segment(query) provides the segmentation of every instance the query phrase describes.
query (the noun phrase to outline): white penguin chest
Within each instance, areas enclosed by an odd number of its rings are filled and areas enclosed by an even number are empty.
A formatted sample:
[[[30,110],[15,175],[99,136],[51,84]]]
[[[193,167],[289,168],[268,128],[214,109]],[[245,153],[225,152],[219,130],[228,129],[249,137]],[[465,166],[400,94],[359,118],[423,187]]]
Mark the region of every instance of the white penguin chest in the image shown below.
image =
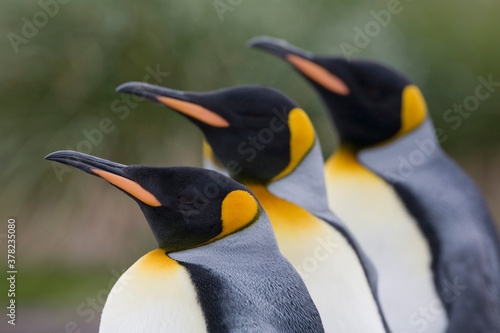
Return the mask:
[[[166,256],[163,250],[157,249],[147,254],[140,259],[125,272],[116,283],[110,293],[103,310],[99,333],[174,332],[196,333],[207,331],[202,310],[198,302],[195,288],[186,269],[175,261]]]
[[[424,330],[431,333],[444,332],[446,325],[446,313],[436,292],[431,265],[432,257],[428,243],[415,220],[408,212],[392,187],[383,180],[360,165],[354,160],[350,160],[345,156],[334,156],[326,165],[326,177],[330,208],[335,213],[346,223],[376,267],[378,274],[380,300],[389,325],[394,332],[418,333]]]
[[[320,314],[326,332],[374,333],[385,332],[378,310],[362,266],[356,254],[343,235],[326,223],[296,205],[276,197],[260,186],[249,186],[259,200],[269,217],[274,229],[281,253],[288,259],[301,276]]]

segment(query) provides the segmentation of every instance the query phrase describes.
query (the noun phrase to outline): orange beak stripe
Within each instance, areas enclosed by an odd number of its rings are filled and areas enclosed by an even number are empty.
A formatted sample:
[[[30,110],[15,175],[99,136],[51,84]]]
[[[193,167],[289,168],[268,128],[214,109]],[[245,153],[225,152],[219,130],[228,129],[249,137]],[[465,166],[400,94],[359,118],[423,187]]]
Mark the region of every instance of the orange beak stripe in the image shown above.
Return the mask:
[[[91,171],[98,175],[112,184],[118,187],[136,198],[146,204],[150,206],[157,207],[161,206],[161,204],[154,195],[147,191],[142,186],[135,182],[131,180],[117,175],[109,172],[98,169],[91,169]]]
[[[309,78],[325,88],[337,94],[341,95],[346,96],[350,94],[350,90],[346,84],[339,78],[331,73],[327,70],[321,66],[313,62],[298,56],[292,54],[288,54],[286,58],[292,64],[300,71]]]
[[[157,97],[158,101],[184,114],[201,121],[206,124],[215,127],[227,127],[230,125],[229,122],[217,114],[201,106],[196,104],[175,99],[166,97],[159,96],[161,97]]]

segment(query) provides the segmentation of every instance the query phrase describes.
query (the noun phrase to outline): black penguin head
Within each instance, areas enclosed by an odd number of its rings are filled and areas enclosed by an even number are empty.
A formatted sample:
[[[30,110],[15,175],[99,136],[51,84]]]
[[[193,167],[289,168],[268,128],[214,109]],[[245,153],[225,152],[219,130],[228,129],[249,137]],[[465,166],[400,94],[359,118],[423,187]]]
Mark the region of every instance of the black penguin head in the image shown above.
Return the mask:
[[[181,167],[162,168],[143,166],[127,166],[73,151],[60,151],[48,155],[46,159],[69,165],[104,179],[130,196],[139,204],[152,230],[159,247],[167,252],[178,251],[193,248],[218,239],[244,228],[258,218],[261,209],[257,201],[246,187],[217,172],[199,168]]]
[[[340,136],[341,143],[360,148],[378,144],[404,135],[422,123],[426,116],[427,110],[424,98],[418,88],[412,84],[405,76],[383,65],[367,60],[349,60],[338,57],[317,56],[289,45],[283,41],[267,37],[259,37],[251,40],[248,45],[269,51],[288,62],[314,86],[326,106]]]
[[[315,136],[312,124],[303,110],[299,109],[293,101],[279,91],[263,86],[244,86],[202,93],[190,92],[183,92],[142,83],[130,82],[118,87],[117,91],[135,94],[165,105],[186,116],[202,130],[216,157],[226,168],[231,176],[237,180],[264,183],[283,177],[291,171],[306,154],[313,145]]]

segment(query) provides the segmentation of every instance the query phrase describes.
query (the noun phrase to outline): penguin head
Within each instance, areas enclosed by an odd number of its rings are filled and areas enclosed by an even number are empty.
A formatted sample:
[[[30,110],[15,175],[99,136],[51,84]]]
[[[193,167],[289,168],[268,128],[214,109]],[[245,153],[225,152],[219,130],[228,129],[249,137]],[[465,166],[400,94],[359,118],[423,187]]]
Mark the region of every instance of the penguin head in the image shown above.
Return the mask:
[[[248,42],[249,46],[266,50],[288,62],[314,86],[327,108],[340,137],[341,144],[361,148],[377,145],[400,137],[411,131],[422,124],[427,114],[427,109],[425,101],[420,91],[408,78],[388,67],[372,61],[364,60],[350,60],[338,57],[317,56],[290,45],[283,41],[267,37],[257,37]]]
[[[313,125],[307,115],[290,99],[279,91],[263,86],[243,86],[208,92],[184,92],[143,83],[131,82],[118,86],[117,91],[135,94],[164,105],[184,115],[201,129],[217,160],[223,164],[231,176],[239,181],[265,183],[281,178],[293,170],[314,144],[315,136]]]
[[[187,167],[171,167],[165,168],[142,166],[127,166],[85,154],[72,151],[59,151],[46,156],[47,160],[55,161],[75,167],[92,175],[102,178],[124,192],[138,203],[145,216],[157,242],[159,248],[169,252],[185,250],[209,243],[238,231],[256,221],[261,213],[261,209],[256,199],[246,187],[217,172],[204,169]]]

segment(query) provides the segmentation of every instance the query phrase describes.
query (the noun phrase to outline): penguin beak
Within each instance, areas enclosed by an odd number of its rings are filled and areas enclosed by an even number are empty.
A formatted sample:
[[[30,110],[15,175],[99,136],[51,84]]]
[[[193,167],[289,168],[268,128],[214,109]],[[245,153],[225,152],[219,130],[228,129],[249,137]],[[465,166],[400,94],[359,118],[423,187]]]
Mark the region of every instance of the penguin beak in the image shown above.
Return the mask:
[[[140,82],[129,82],[119,86],[116,90],[118,92],[122,92],[140,96],[173,109],[182,114],[213,127],[228,127],[230,126],[229,122],[220,115],[213,111],[191,101],[189,97],[185,92]]]
[[[90,174],[102,178],[135,198],[150,206],[157,207],[162,205],[153,194],[146,190],[138,183],[132,179],[130,179],[124,171],[127,166],[89,155],[73,151],[59,151],[50,154],[45,157],[46,160],[53,161],[72,166]]]
[[[257,37],[250,40],[247,44],[247,46],[261,49],[269,52],[283,59],[296,68],[299,72],[312,81],[326,89],[338,95],[346,96],[350,94],[350,89],[344,81],[330,71],[319,64],[314,60],[314,56],[309,52],[300,49],[294,46],[290,45],[285,41],[269,37]]]
[[[282,40],[266,36],[262,36],[253,38],[247,42],[247,46],[261,49],[269,52],[285,60],[290,56],[294,56],[313,61],[312,60],[313,54],[307,51],[298,48],[294,46],[289,44],[284,40]]]
[[[58,151],[50,154],[45,157],[46,160],[54,161],[74,167],[93,175],[97,175],[94,170],[100,170],[115,174],[120,176],[125,177],[125,173],[123,171],[127,166],[96,157],[89,155],[73,151],[66,150],[64,151]]]

